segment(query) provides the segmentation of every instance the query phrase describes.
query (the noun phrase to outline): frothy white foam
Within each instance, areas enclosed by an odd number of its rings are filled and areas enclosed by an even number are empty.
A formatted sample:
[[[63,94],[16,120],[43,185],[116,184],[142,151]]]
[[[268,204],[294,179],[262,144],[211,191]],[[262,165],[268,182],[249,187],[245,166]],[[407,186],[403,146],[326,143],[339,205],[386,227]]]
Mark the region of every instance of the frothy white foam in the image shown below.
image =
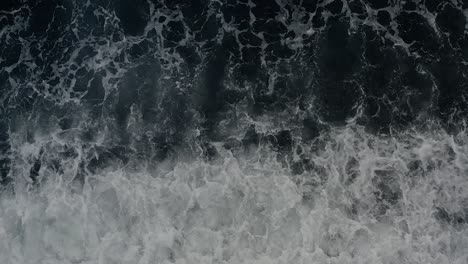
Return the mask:
[[[4,193],[0,200],[0,263],[61,263],[292,263],[468,263],[468,224],[444,219],[437,208],[443,208],[448,216],[468,213],[468,182],[466,177],[468,168],[468,137],[463,134],[452,136],[439,132],[424,134],[414,132],[402,133],[390,138],[375,137],[358,128],[345,128],[322,136],[322,147],[302,146],[303,154],[312,161],[314,168],[299,175],[291,175],[285,164],[277,161],[275,152],[263,147],[251,155],[235,155],[219,147],[219,159],[209,162],[197,158],[189,162],[178,162],[169,170],[132,169],[128,167],[112,166],[87,176],[83,187],[77,189],[65,174],[72,172],[74,158],[64,159],[62,165],[66,167],[54,174],[45,167],[39,172],[45,178],[39,186],[17,180],[14,194]],[[33,144],[17,146],[26,160],[35,153]],[[17,166],[16,173],[21,174],[20,162],[16,158]],[[56,148],[61,144],[48,142]],[[46,141],[35,141],[40,145]]]

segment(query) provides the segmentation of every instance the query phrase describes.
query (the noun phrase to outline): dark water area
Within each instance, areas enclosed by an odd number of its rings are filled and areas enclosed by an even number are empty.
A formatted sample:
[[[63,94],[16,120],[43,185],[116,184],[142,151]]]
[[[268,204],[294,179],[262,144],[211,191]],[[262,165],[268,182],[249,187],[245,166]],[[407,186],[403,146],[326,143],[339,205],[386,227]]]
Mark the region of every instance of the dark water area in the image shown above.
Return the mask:
[[[468,259],[468,138],[465,131],[468,114],[468,2],[460,0],[323,0],[36,0],[1,0],[0,13],[0,263],[466,263]]]

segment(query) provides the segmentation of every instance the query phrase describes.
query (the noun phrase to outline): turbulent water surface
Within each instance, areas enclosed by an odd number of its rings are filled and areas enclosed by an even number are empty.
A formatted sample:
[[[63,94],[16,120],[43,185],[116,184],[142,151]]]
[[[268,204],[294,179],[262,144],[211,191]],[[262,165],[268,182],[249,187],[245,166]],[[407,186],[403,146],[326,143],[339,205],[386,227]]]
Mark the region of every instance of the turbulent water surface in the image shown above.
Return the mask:
[[[468,264],[468,137],[466,127],[468,108],[468,1],[462,0],[63,0],[2,0],[0,4],[0,264],[104,264],[272,263]]]

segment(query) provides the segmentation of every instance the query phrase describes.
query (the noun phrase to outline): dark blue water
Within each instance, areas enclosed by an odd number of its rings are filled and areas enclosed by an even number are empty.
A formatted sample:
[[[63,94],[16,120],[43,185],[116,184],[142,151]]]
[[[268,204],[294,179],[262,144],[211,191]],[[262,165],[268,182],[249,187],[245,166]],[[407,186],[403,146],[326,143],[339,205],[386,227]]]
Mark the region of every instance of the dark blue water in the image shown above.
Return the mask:
[[[235,0],[75,0],[2,0],[0,10],[0,263],[464,263],[468,262],[468,138],[465,131],[468,114],[468,2],[459,0],[347,0]]]

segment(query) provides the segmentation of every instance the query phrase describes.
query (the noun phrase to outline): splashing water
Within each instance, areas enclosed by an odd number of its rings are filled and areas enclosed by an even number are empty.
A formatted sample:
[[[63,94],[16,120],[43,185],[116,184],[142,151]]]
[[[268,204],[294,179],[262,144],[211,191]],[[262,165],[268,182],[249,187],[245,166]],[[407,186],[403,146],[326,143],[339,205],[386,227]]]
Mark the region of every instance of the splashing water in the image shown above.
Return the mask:
[[[5,0],[0,3],[0,264],[41,264],[266,263],[357,263],[361,264],[468,263],[468,137],[466,133],[468,86],[468,5],[462,1],[329,0],[325,1],[195,0],[52,0]]]
[[[468,230],[465,220],[468,213],[467,173],[468,167],[468,139],[464,133],[453,137],[437,130],[431,133],[406,132],[390,137],[371,136],[360,128],[347,128],[334,130],[318,139],[323,144],[319,147],[307,145],[297,146],[291,163],[285,165],[278,162],[277,153],[264,146],[244,153],[227,150],[217,144],[218,157],[210,161],[199,159],[163,163],[156,169],[109,166],[87,177],[81,189],[74,188],[74,183],[69,177],[70,172],[77,169],[74,156],[60,174],[49,168],[40,169],[47,179],[37,188],[18,190],[14,195],[6,192],[2,195],[0,211],[1,227],[0,237],[2,242],[0,254],[3,263],[319,263],[465,263],[468,257]],[[22,160],[27,160],[43,144],[48,144],[48,152],[57,153],[65,144],[44,139],[35,144],[23,145],[18,150]],[[287,169],[301,159],[303,169],[293,174]],[[18,163],[16,174],[21,175],[30,173]]]

